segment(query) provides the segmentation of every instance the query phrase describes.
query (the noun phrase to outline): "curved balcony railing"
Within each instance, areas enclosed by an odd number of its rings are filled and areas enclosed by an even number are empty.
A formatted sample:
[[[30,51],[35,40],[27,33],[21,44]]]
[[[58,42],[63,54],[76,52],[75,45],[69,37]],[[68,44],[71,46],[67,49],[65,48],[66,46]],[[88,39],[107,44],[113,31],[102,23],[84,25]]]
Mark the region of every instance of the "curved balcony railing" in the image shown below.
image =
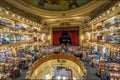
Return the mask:
[[[82,75],[83,77],[84,71],[84,65],[80,60],[73,56],[64,54],[52,54],[54,55],[50,55],[42,58],[36,61],[32,66],[30,70],[30,76],[31,78],[30,79],[36,79],[35,76],[32,75],[36,75],[34,74],[39,75],[37,74],[41,72],[36,73],[35,70],[37,71],[41,69],[37,69],[38,67],[46,62],[52,60],[50,61],[54,60],[52,61],[56,60],[57,60],[57,61],[61,59],[64,60],[69,61],[77,65],[80,69],[80,74],[81,72],[80,77]],[[77,71],[79,69],[76,69],[76,73]],[[69,65],[71,65],[70,63]],[[73,66],[75,66],[74,64]],[[48,65],[48,64],[47,63],[47,65]],[[33,77],[34,77],[35,78],[33,78]]]

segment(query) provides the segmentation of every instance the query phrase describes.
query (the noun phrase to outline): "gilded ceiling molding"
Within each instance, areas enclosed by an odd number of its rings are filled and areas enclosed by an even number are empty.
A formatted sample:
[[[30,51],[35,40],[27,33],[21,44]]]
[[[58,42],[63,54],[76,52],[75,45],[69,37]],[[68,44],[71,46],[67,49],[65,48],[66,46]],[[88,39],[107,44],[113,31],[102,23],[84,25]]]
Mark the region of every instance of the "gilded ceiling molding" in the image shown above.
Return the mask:
[[[0,1],[0,7],[2,7],[7,10],[12,12],[13,13],[14,13],[28,19],[32,21],[34,21],[38,23],[40,23],[41,20],[40,17],[39,17],[36,15],[34,15],[23,10],[19,8],[18,8],[15,6],[9,3],[5,0],[1,0],[3,1]]]
[[[107,0],[103,1],[104,0],[100,1],[93,1],[87,4],[75,9],[66,11],[49,11],[40,9],[31,5],[26,3],[21,0],[5,0],[8,2],[15,5],[15,6],[19,8],[24,9],[24,11],[30,12],[30,13],[38,15],[41,17],[46,18],[53,18],[64,17],[77,16],[84,15],[87,14],[85,15],[89,14],[89,12],[98,7],[105,3]],[[67,15],[63,16],[63,13]]]

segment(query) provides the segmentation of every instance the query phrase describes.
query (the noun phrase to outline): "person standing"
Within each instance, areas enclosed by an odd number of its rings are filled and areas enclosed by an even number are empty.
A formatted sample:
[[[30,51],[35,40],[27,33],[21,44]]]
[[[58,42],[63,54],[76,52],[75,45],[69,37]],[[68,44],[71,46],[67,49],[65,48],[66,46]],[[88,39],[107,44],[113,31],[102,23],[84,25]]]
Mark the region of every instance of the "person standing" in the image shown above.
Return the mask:
[[[109,80],[109,76],[108,76],[107,72],[105,72],[102,77],[102,80]]]

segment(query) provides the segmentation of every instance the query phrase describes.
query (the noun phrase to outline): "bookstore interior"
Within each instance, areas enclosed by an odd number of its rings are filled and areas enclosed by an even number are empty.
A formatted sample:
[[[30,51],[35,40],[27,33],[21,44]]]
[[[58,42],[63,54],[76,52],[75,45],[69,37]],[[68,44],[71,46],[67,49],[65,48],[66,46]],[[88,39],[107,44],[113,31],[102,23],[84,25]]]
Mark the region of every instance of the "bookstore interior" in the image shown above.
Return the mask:
[[[120,80],[120,0],[0,0],[0,80]]]

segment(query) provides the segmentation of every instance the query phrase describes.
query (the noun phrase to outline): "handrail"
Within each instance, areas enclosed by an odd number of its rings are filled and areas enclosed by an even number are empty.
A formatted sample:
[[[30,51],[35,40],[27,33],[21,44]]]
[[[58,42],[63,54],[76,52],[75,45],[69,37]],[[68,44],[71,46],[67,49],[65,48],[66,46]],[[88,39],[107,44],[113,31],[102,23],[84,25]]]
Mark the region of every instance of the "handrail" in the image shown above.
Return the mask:
[[[64,54],[52,54],[54,55],[50,55],[42,58],[36,61],[31,68],[30,71],[31,74],[29,75],[31,76],[37,67],[38,67],[43,63],[50,60],[57,59],[66,59],[74,62],[81,68],[82,72],[84,71],[84,67],[82,62],[73,56]]]

